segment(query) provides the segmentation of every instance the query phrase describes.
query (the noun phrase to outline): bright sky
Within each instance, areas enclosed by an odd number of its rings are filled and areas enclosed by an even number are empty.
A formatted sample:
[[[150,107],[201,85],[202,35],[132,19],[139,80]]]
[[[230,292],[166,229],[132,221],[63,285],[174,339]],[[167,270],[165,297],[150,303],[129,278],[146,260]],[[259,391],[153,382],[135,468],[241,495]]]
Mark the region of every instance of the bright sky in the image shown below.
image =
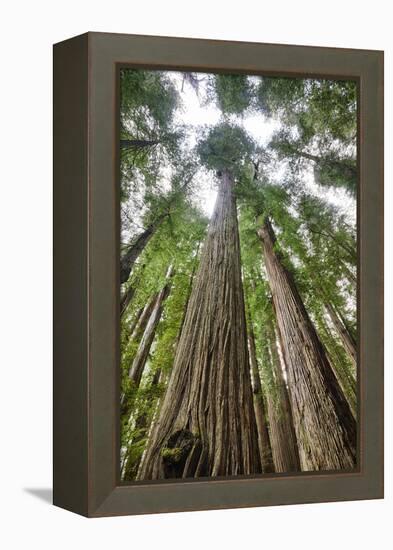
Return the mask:
[[[176,122],[189,125],[195,128],[194,133],[191,128],[189,135],[189,145],[193,147],[196,143],[197,128],[204,125],[213,126],[219,122],[221,118],[221,112],[210,102],[207,106],[203,101],[206,95],[206,83],[202,80],[199,87],[199,91],[198,95],[191,85],[185,82],[183,86],[183,74],[179,72],[168,73],[176,86],[181,98],[183,105],[182,111],[177,113],[177,118]],[[269,141],[275,129],[278,129],[279,124],[272,121],[268,121],[260,114],[252,114],[243,118],[232,116],[231,119],[244,128],[255,140],[259,145],[266,145]],[[211,176],[202,170],[198,177],[198,182],[201,188],[198,194],[198,202],[205,213],[210,217],[213,211],[217,192],[211,179]],[[198,78],[203,79],[205,75],[198,72]]]
[[[206,95],[206,83],[203,79],[206,75],[198,72],[198,77],[200,81],[198,94],[188,82],[183,82],[183,72],[168,72],[180,95],[184,108],[176,114],[175,122],[191,126],[188,135],[188,146],[193,147],[196,143],[198,129],[202,126],[213,126],[221,120],[221,114],[214,104],[203,102]],[[335,206],[348,217],[349,222],[356,223],[356,205],[354,200],[344,189],[330,188],[323,188],[315,183],[311,165],[304,173],[304,183],[311,193],[326,200]],[[279,122],[267,119],[260,113],[253,113],[242,117],[232,115],[231,120],[244,128],[260,146],[268,145],[273,133],[280,128]],[[213,211],[217,193],[210,175],[202,170],[198,174],[198,194],[196,201],[209,218]]]

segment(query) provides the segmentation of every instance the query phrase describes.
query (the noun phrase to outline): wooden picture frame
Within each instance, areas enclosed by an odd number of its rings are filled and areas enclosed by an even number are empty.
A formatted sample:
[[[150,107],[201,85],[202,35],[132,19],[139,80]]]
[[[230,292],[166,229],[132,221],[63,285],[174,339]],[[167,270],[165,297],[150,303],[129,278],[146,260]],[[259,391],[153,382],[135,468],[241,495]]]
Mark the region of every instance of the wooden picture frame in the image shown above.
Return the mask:
[[[373,51],[98,33],[88,33],[54,45],[54,428],[54,505],[90,517],[366,499],[383,498],[383,52]],[[359,467],[354,472],[330,473],[307,472],[297,475],[273,475],[264,477],[152,482],[123,485],[119,483],[118,451],[119,325],[119,215],[117,109],[119,66],[235,72],[270,75],[354,79],[359,83],[358,163],[360,178],[358,190],[358,305],[360,326],[359,379],[360,410]]]

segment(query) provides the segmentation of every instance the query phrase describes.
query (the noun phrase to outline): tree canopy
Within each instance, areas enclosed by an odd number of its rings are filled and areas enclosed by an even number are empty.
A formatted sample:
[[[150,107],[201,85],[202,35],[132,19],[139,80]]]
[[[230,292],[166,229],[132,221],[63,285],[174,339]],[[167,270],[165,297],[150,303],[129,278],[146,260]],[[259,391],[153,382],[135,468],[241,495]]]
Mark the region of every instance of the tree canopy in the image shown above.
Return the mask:
[[[355,464],[356,400],[356,285],[357,269],[356,192],[357,86],[353,81],[290,78],[122,69],[120,118],[121,230],[121,472],[123,481],[160,477],[211,475],[344,468]],[[236,418],[212,411],[218,399],[238,410],[240,398],[243,406]],[[237,421],[246,458],[239,459],[236,438],[226,427]],[[256,448],[245,431],[258,435],[260,458],[256,457]],[[301,377],[309,377],[311,390],[301,383]],[[233,458],[221,451],[227,445]],[[300,408],[307,417],[302,426]],[[206,423],[201,419],[202,402]]]

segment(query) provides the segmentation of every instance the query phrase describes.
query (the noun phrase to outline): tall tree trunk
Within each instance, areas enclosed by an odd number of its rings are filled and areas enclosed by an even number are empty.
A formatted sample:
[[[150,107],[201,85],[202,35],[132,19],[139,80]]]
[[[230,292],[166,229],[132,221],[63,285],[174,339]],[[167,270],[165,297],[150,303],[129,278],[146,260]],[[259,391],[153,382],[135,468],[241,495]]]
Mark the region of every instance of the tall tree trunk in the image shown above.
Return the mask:
[[[254,408],[257,427],[259,448],[263,473],[270,473],[275,471],[273,461],[271,443],[266,418],[266,414],[262,388],[256,352],[255,337],[250,312],[247,307],[248,327],[247,325],[251,373],[252,385],[254,397]]]
[[[127,309],[135,294],[135,287],[133,286],[129,286],[120,299],[120,317],[122,318]]]
[[[142,453],[138,456],[132,457],[131,447],[143,442],[143,439],[146,438],[149,428],[152,416],[154,416],[154,410],[152,415],[145,412],[138,415],[135,421],[136,436],[129,441],[123,467],[121,469],[121,477],[123,481],[133,481],[136,477],[140,462],[142,457]],[[151,381],[151,388],[155,388],[161,382],[162,374],[161,370],[157,369]]]
[[[270,429],[274,465],[276,472],[284,473],[300,471],[301,470],[299,453],[294,425],[291,405],[286,384],[284,377],[277,345],[276,334],[273,327],[268,327],[270,360],[272,372],[272,376],[274,383],[274,392],[268,392],[267,397],[268,410]]]
[[[138,473],[138,479],[156,479],[172,477],[222,476],[261,473],[256,422],[254,414],[248,355],[243,293],[240,266],[240,250],[235,199],[233,193],[234,179],[227,170],[220,174],[220,186],[201,260],[192,290],[168,388],[155,426],[152,431],[147,450]]]
[[[356,418],[357,412],[357,389],[356,382],[351,369],[352,364],[347,364],[348,355],[345,350],[337,341],[325,319],[318,315],[317,320],[319,327],[319,333],[326,347],[331,366],[333,370],[352,411],[353,416]]]
[[[130,330],[130,334],[129,338],[135,342],[139,344],[142,338],[154,308],[157,298],[158,294],[156,292],[148,302],[143,309],[142,312],[138,312],[133,324],[132,325],[132,330]],[[124,393],[122,393],[120,401],[121,405],[121,416],[128,415],[132,404],[127,402],[126,397]]]
[[[120,318],[122,318],[125,313],[135,294],[137,285],[138,285],[143,274],[145,268],[145,264],[143,264],[138,274],[138,276],[135,280],[132,285],[128,286],[128,287],[123,293],[120,299]]]
[[[357,358],[356,342],[353,336],[348,327],[343,320],[338,314],[335,308],[330,302],[326,302],[325,307],[334,326],[336,331],[340,338],[344,347],[348,354],[355,368],[356,368]]]
[[[136,387],[139,387],[140,382],[150,351],[154,339],[157,326],[161,318],[164,303],[170,292],[170,280],[173,275],[173,268],[169,267],[167,274],[167,281],[165,285],[158,294],[151,314],[142,337],[140,343],[129,372],[129,377],[133,382]]]
[[[125,283],[128,279],[132,270],[136,260],[143,251],[148,243],[154,235],[164,220],[169,215],[166,213],[161,215],[140,234],[133,243],[128,246],[126,252],[121,256],[120,263],[120,280],[121,284]]]
[[[167,219],[170,213],[169,209],[171,208],[178,195],[184,193],[194,177],[194,173],[186,178],[184,182],[176,192],[172,194],[166,202],[167,210],[162,214],[156,218],[154,222],[147,227],[127,248],[126,252],[121,256],[120,263],[120,280],[121,284],[125,283],[128,279],[132,270],[136,260],[143,251],[151,239],[160,227],[163,222]]]
[[[339,385],[329,362],[324,348],[308,315],[293,278],[282,262],[279,254],[275,249],[275,234],[268,219],[258,231],[263,245],[266,269],[276,311],[278,326],[282,336],[285,360],[288,368],[289,386],[297,439],[301,452],[302,470],[319,470],[352,469],[356,463],[356,423],[346,399]]]

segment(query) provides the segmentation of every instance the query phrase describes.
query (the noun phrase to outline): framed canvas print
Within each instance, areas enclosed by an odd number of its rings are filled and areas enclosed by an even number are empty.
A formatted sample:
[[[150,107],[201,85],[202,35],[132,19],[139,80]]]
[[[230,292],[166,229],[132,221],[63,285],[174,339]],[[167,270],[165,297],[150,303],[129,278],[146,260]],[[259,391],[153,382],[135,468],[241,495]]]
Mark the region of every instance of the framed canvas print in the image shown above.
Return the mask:
[[[59,43],[54,46],[54,504],[89,517],[377,498],[383,494],[383,53],[372,51],[92,33]]]

